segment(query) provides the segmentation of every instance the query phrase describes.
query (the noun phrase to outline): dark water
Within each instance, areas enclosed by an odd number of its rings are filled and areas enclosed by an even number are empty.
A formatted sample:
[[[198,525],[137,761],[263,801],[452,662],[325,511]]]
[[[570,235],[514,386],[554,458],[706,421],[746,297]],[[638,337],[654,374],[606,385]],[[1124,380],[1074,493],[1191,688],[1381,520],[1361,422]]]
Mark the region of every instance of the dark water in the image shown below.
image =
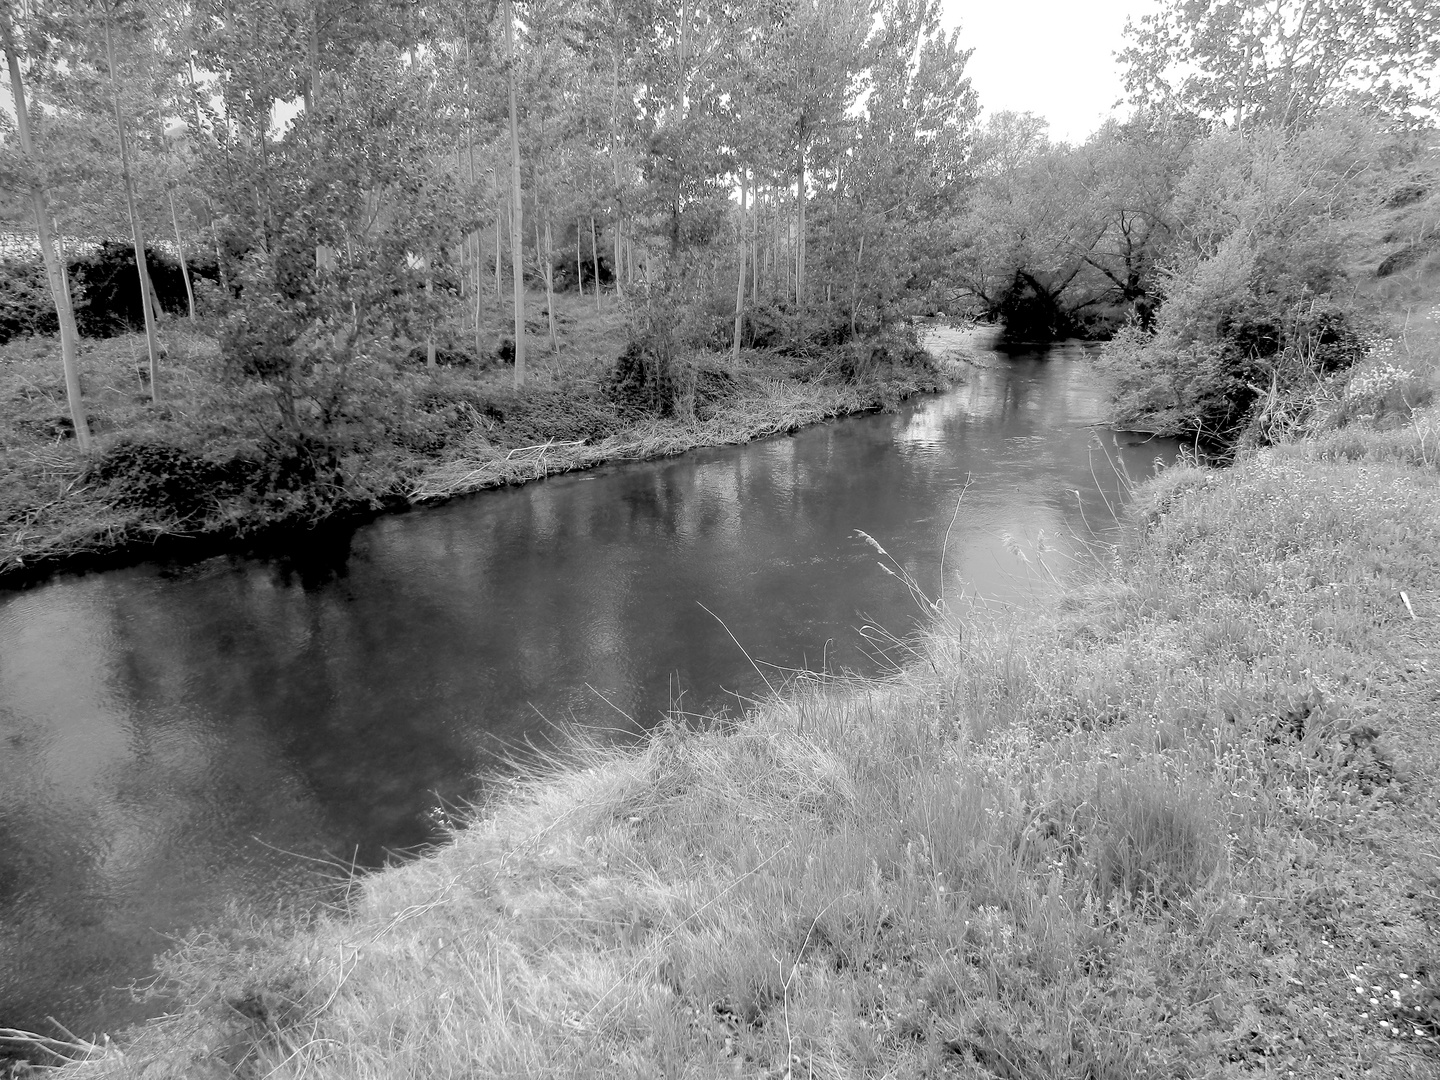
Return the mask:
[[[853,419],[758,443],[563,477],[376,522],[333,546],[301,552],[291,564],[222,557],[184,567],[149,566],[67,579],[0,598],[0,1025],[47,1031],[47,1013],[83,1034],[114,1029],[163,1005],[134,1003],[125,985],[144,976],[167,936],[222,917],[227,900],[264,907],[314,887],[322,855],[369,865],[434,837],[435,810],[476,794],[474,776],[504,745],[541,735],[559,719],[608,728],[652,724],[672,703],[694,712],[727,708],[764,687],[730,633],[758,660],[784,668],[874,669],[878,659],[856,629],[869,624],[901,636],[915,628],[918,606],[854,531],[871,533],[932,596],[939,587],[940,548],[962,488],[945,564],[945,593],[1020,598],[1046,581],[1013,552],[1018,543],[1034,560],[1039,539],[1065,550],[1111,525],[1122,493],[1112,458],[1140,478],[1173,444],[1134,444],[1091,428],[1101,408],[1087,354],[1068,346],[974,371],[965,387],[894,414]],[[1065,561],[1054,551],[1043,558],[1062,573]]]

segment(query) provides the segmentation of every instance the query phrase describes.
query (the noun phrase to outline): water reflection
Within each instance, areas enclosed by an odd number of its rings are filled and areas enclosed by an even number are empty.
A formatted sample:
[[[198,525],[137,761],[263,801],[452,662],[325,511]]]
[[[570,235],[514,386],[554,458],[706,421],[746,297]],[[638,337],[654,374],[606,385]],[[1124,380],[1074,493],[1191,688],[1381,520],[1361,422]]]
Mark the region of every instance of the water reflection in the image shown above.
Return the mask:
[[[919,612],[854,531],[871,533],[932,594],[938,590],[941,546],[954,518],[943,589],[1014,598],[1046,586],[1047,576],[1012,553],[1043,534],[1053,543],[1079,546],[1120,495],[1111,457],[1141,474],[1164,445],[1093,447],[1099,405],[1085,354],[1062,350],[975,372],[965,387],[897,414],[872,416],[750,445],[547,481],[376,522],[347,537],[330,537],[283,563],[225,557],[186,567],[147,567],[60,581],[0,600],[0,1026],[36,1027],[48,1012],[89,1033],[145,1012],[114,987],[140,975],[165,934],[217,917],[227,897],[264,903],[313,883],[314,855],[372,862],[432,838],[431,807],[472,796],[475,770],[558,719],[613,729],[624,713],[647,726],[678,699],[689,710],[731,708],[763,687],[730,633],[758,658],[783,667],[871,667],[875,661],[854,629],[868,622],[903,636]]]

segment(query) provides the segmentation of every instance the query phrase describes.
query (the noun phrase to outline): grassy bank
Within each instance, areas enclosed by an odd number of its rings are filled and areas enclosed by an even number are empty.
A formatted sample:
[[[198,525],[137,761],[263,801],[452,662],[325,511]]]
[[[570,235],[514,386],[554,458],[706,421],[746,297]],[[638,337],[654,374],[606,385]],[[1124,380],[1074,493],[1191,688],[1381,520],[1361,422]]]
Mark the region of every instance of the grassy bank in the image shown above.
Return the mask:
[[[879,683],[803,682],[729,730],[662,729],[642,748],[581,750],[548,774],[514,782],[440,851],[360,881],[344,907],[300,927],[266,925],[193,936],[164,960],[164,972],[189,1005],[73,1069],[78,1076],[168,1077],[645,1076],[1086,1078],[1275,1076],[1430,1077],[1440,1068],[1440,559],[1440,414],[1433,408],[1385,425],[1354,419],[1315,439],[1251,453],[1223,473],[1175,467],[1137,494],[1128,539],[1052,609],[1019,617],[955,610],[939,621],[907,670]]]
[[[801,356],[747,349],[736,364],[729,355],[697,353],[683,360],[685,382],[678,406],[659,413],[628,400],[615,375],[629,336],[625,310],[611,299],[597,311],[593,301],[564,295],[557,298],[558,352],[551,352],[542,314],[531,327],[529,383],[516,391],[510,367],[491,358],[427,370],[422,353],[401,363],[370,391],[352,389],[349,396],[386,402],[348,423],[343,455],[321,467],[311,447],[276,438],[272,393],[262,385],[227,374],[215,338],[176,321],[166,328],[161,404],[152,403],[146,381],[143,337],[84,342],[82,365],[96,451],[87,458],[66,435],[69,424],[56,341],[30,338],[0,348],[0,584],[14,585],[59,568],[216,550],[274,539],[291,544],[294,530],[617,460],[656,457],[703,445],[744,441],[840,415],[884,407],[943,385],[959,365],[885,351],[843,364],[832,354]]]

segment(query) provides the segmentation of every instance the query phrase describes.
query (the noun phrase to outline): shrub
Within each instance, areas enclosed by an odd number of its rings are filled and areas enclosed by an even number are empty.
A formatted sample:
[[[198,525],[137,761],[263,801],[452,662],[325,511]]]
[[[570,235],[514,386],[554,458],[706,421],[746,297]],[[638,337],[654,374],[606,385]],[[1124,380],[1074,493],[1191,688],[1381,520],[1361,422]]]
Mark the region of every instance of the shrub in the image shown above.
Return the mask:
[[[44,268],[36,263],[5,257],[0,263],[0,345],[17,337],[58,334],[58,318]]]
[[[104,338],[144,328],[144,316],[133,247],[127,244],[107,241],[91,252],[71,260],[70,269],[77,330],[83,336]],[[186,291],[178,262],[162,252],[146,248],[146,264],[152,286],[163,311],[173,314],[184,314],[188,311]]]
[[[858,338],[847,341],[836,350],[839,359],[838,373],[846,382],[855,383],[867,381],[903,370],[916,370],[932,374],[936,373],[933,356],[920,346],[917,333],[910,324],[899,324],[868,337]]]
[[[1365,355],[1370,330],[1368,318],[1352,304],[1312,290],[1311,282],[1329,283],[1335,255],[1319,246],[1303,245],[1312,258],[1290,268],[1305,275],[1303,279],[1288,278],[1273,265],[1284,256],[1279,246],[1260,251],[1238,232],[1225,240],[1212,258],[1202,259],[1174,281],[1152,332],[1132,322],[1104,348],[1101,368],[1109,384],[1116,421],[1171,435],[1194,434],[1213,445],[1228,445],[1245,436],[1262,444],[1284,436],[1315,410],[1305,404],[1327,376],[1347,369]]]
[[[214,467],[200,456],[168,443],[124,440],[113,445],[99,456],[89,471],[91,478],[110,487],[113,501],[119,506],[167,513],[183,518],[195,516],[202,510],[215,476]]]
[[[693,406],[694,377],[687,364],[677,356],[673,341],[665,335],[652,333],[630,342],[617,360],[606,386],[606,391],[622,412],[664,417],[677,414],[688,389]]]

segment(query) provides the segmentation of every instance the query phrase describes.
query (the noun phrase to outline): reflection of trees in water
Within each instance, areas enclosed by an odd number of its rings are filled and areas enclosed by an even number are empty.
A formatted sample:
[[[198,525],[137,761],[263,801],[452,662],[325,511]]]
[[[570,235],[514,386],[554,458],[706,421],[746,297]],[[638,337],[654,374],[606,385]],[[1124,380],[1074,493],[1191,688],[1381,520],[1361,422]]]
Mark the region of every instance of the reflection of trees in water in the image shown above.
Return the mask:
[[[80,1027],[144,1015],[120,986],[144,974],[150,956],[174,932],[221,917],[225,898],[273,903],[277,892],[295,895],[314,869],[249,841],[254,832],[295,851],[315,850],[313,817],[295,793],[283,760],[261,731],[241,718],[217,733],[208,713],[187,700],[188,626],[162,598],[173,594],[153,587],[154,575],[133,572],[53,585],[45,617],[6,635],[3,692],[11,707],[5,719],[6,781],[0,794],[0,826],[5,830],[0,878],[12,884],[0,900],[0,985],[7,988],[0,1015],[41,1026],[48,1012]]]

